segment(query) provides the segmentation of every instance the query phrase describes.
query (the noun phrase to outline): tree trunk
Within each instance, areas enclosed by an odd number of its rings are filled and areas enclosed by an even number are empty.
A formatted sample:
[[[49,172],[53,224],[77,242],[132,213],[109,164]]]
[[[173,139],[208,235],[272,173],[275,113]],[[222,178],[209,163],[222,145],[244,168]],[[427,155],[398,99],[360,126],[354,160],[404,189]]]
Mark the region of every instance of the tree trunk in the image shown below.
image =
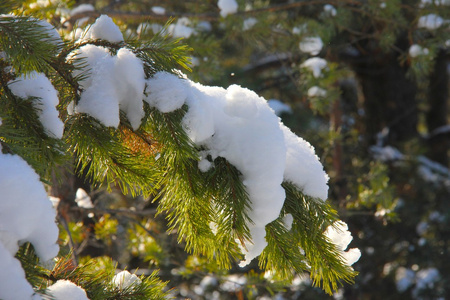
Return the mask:
[[[449,95],[449,76],[447,70],[448,56],[442,51],[436,58],[434,70],[430,77],[430,82],[428,92],[429,109],[426,118],[429,133],[428,143],[429,149],[428,153],[429,158],[442,164],[448,166],[449,161],[448,154],[448,150],[450,147],[450,134],[449,130],[443,130],[447,124],[448,101]]]
[[[395,144],[417,136],[417,127],[418,117],[416,95],[416,84],[406,77],[407,68],[400,65],[396,55],[391,54],[373,59],[369,58],[364,65],[358,65],[355,69],[356,74],[361,86],[364,97],[364,106],[366,134],[368,146],[376,143],[378,133],[387,128],[389,133],[384,141],[387,144]]]

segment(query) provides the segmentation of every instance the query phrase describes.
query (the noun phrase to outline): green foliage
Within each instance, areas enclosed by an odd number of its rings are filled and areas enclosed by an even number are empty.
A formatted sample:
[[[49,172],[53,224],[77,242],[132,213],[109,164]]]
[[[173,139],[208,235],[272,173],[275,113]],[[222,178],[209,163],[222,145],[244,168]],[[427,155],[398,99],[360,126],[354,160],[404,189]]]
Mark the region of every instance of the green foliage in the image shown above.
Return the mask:
[[[49,63],[57,53],[61,46],[61,42],[53,36],[44,26],[39,23],[39,20],[27,17],[22,17],[0,16],[0,50],[5,52],[7,62],[13,67],[14,71],[18,74],[26,73],[35,70],[43,71],[50,70]]]

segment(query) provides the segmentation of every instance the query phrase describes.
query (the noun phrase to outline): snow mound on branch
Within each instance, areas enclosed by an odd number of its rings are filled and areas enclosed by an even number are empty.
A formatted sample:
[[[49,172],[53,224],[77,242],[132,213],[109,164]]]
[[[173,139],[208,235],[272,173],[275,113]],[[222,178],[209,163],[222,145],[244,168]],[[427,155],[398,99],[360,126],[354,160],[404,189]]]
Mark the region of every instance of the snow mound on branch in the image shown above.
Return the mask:
[[[113,284],[120,289],[126,289],[134,285],[138,285],[141,283],[141,279],[138,278],[135,274],[131,274],[131,273],[125,270],[126,271],[122,271],[115,275],[112,281]]]
[[[134,53],[128,49],[122,48],[118,51],[116,56],[111,56],[110,52],[106,48],[92,45],[85,45],[72,54],[69,60],[73,61],[75,66],[79,66],[87,65],[86,69],[90,71],[89,76],[80,81],[80,85],[84,90],[81,94],[80,100],[78,104],[74,109],[74,113],[86,113],[97,119],[105,126],[117,128],[120,122],[119,110],[124,111],[134,130],[138,129],[144,114],[143,107],[143,103],[145,84],[145,75],[142,61],[136,57]],[[80,75],[81,71],[77,70],[73,73],[76,76]]]
[[[39,119],[47,133],[51,136],[55,138],[61,139],[63,134],[64,126],[63,122],[59,119],[59,114],[56,108],[59,102],[57,92],[49,80],[44,74],[33,71],[27,75],[23,75],[8,84],[13,94],[24,99],[31,97],[34,97],[38,99],[33,99],[33,106],[38,109],[37,112]]]
[[[346,251],[348,245],[352,240],[353,238],[351,234],[348,230],[348,226],[345,222],[341,221],[336,221],[333,226],[329,226],[324,233],[326,237],[328,237],[333,244],[335,244],[341,255],[344,263],[349,266],[353,265],[360,258],[361,254],[360,250],[357,248],[352,248]]]
[[[31,299],[34,292],[33,289],[25,277],[25,273],[22,267],[20,262],[8,251],[2,243],[0,243],[0,299],[8,300],[23,299]]]
[[[55,298],[52,299],[59,300],[89,300],[85,290],[70,281],[66,280],[59,280],[47,289],[47,292]]]
[[[7,154],[0,154],[0,189],[2,193],[0,201],[0,298],[5,300],[14,299],[31,299],[33,292],[32,288],[25,278],[25,274],[18,260],[14,258],[20,244],[30,242],[34,247],[38,256],[44,261],[48,261],[58,254],[59,248],[56,242],[58,238],[58,228],[55,222],[56,214],[43,186],[34,170],[19,156]]]
[[[252,243],[246,243],[242,250],[246,257],[242,265],[246,265],[254,258],[260,254],[267,244],[265,240],[265,225],[278,218],[285,199],[285,191],[281,185],[283,181],[290,181],[307,195],[326,200],[328,189],[327,183],[328,178],[311,145],[291,132],[288,128],[283,125],[265,100],[254,92],[236,85],[226,88],[205,86],[167,73],[158,73],[147,81],[149,95],[146,100],[151,106],[178,109],[185,103],[189,106],[183,120],[183,125],[191,140],[205,150],[202,156],[211,156],[213,160],[218,157],[224,157],[242,173],[242,178],[251,202],[251,209],[248,213],[253,223],[248,225],[252,238]]]
[[[82,37],[81,41],[92,39],[94,40],[99,39],[105,40],[113,43],[124,42],[123,36],[119,28],[108,15],[101,15],[95,22],[92,26],[88,27],[86,33]]]

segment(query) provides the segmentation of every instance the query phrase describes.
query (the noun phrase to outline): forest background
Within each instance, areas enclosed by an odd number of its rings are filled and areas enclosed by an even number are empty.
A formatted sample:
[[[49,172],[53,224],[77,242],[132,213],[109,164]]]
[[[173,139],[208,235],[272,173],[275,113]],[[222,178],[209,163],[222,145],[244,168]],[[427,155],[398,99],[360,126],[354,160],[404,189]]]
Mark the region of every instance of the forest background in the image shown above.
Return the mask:
[[[199,299],[329,299],[447,299],[450,294],[450,267],[448,259],[450,247],[450,194],[449,147],[450,129],[448,122],[450,55],[450,2],[445,0],[399,1],[136,1],[49,1],[24,1],[16,11],[50,22],[68,41],[80,34],[85,26],[104,13],[114,19],[126,38],[150,40],[162,29],[186,48],[189,62],[182,71],[191,79],[206,85],[226,87],[237,84],[255,91],[266,99],[288,127],[311,143],[330,177],[329,202],[348,225],[354,239],[351,246],[361,249],[362,257],[352,267],[359,273],[353,285],[346,284],[331,296],[312,285],[307,274],[289,282],[279,281],[260,271],[256,261],[244,270],[236,266],[227,271],[218,268],[214,261],[186,253],[174,234],[166,235],[168,224],[149,197],[124,195],[119,188],[95,188],[87,179],[89,174],[62,171],[66,179],[49,183],[51,196],[60,198],[58,214],[61,244],[73,260],[81,264],[93,257],[108,266],[108,256],[121,267],[146,275],[158,268],[161,280],[167,280],[173,297]]]

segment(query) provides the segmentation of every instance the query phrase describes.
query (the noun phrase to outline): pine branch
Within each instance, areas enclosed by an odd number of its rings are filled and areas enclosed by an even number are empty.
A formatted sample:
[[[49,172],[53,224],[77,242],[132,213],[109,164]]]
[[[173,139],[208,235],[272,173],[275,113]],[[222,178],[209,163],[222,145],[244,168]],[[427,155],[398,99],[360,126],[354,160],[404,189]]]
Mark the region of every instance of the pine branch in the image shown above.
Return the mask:
[[[358,274],[351,267],[344,264],[342,257],[335,245],[330,242],[324,234],[326,227],[332,224],[337,218],[336,212],[325,202],[302,195],[294,185],[285,183],[283,185],[286,191],[286,200],[284,208],[285,212],[292,214],[294,220],[292,229],[295,239],[300,247],[305,253],[306,260],[310,268],[311,276],[314,285],[320,286],[329,294],[336,290],[342,282],[352,283],[354,277]]]
[[[46,28],[39,24],[39,20],[32,19],[27,17],[5,16],[0,16],[0,47],[6,54],[9,61],[18,74],[25,73],[35,70],[40,71],[50,70],[47,61],[51,61],[56,54],[59,48],[58,41],[53,38]]]

